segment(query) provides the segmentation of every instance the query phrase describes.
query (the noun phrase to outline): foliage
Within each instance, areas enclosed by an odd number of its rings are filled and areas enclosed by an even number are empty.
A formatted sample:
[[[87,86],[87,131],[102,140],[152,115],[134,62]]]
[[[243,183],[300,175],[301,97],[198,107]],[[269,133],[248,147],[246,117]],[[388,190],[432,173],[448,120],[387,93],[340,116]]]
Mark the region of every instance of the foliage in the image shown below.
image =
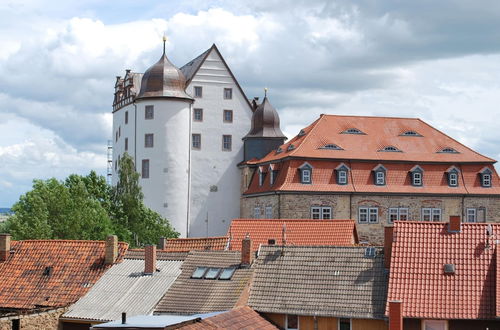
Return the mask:
[[[159,237],[178,237],[178,233],[174,231],[166,219],[143,204],[143,196],[139,182],[139,175],[135,170],[132,158],[125,154],[120,163],[120,167],[118,184],[114,187],[110,187],[103,176],[98,176],[93,170],[88,176],[71,175],[63,181],[59,181],[53,178],[46,180],[34,180],[32,190],[21,196],[18,202],[12,208],[14,213],[0,228],[4,232],[9,232],[15,240],[28,239],[78,239],[103,240],[108,234],[117,234],[120,240],[129,242],[133,246],[141,246],[147,244],[155,244]]]

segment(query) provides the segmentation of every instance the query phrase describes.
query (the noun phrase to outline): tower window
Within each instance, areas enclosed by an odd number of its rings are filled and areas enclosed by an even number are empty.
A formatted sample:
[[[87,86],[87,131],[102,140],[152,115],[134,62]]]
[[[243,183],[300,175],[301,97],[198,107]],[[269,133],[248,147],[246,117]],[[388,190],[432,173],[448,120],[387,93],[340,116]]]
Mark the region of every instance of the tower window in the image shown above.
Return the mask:
[[[224,99],[232,99],[232,88],[224,88]]]
[[[128,138],[125,138],[124,147],[125,151],[128,151]]]
[[[194,97],[197,98],[201,98],[203,93],[202,92],[202,87],[200,86],[195,86],[194,89]]]
[[[203,121],[203,109],[199,108],[194,108],[193,111],[193,121],[197,121],[199,122]]]
[[[145,148],[153,148],[154,144],[154,135],[151,133],[147,134],[145,134]]]
[[[230,135],[223,135],[222,142],[222,150],[225,151],[231,151],[232,147],[232,136]]]
[[[128,111],[126,111],[125,114],[125,124],[128,124]]]
[[[223,113],[223,122],[230,123],[234,122],[233,121],[233,111],[231,110],[224,110]]]
[[[195,149],[201,149],[201,134],[192,134],[192,148]]]
[[[149,159],[143,159],[142,162],[142,172],[141,170],[142,178],[144,179],[149,178],[149,166],[150,164]]]
[[[145,118],[146,120],[150,120],[154,119],[154,106],[152,105],[146,105],[145,108]]]

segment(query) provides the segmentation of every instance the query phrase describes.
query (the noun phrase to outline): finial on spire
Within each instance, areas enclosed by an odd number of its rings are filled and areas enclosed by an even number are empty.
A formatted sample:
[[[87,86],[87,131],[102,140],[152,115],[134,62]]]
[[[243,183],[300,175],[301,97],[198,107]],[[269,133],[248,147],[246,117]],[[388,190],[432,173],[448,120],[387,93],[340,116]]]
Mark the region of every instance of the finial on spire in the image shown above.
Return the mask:
[[[164,56],[166,52],[165,47],[166,41],[168,40],[166,35],[164,33],[163,38],[163,54]]]
[[[265,97],[267,97],[267,93],[268,89],[267,86],[265,89],[264,87]]]

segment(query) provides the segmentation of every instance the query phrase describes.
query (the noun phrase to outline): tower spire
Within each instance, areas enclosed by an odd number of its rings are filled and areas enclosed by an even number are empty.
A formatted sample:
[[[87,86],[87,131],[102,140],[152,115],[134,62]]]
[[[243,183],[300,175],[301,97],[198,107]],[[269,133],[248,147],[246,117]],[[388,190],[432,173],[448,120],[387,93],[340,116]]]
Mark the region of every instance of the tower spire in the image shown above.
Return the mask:
[[[264,88],[265,96],[266,97],[267,97],[267,93],[268,89],[267,87]]]
[[[167,37],[165,34],[163,37],[163,54],[164,56],[166,52],[166,48],[165,44],[166,46]]]

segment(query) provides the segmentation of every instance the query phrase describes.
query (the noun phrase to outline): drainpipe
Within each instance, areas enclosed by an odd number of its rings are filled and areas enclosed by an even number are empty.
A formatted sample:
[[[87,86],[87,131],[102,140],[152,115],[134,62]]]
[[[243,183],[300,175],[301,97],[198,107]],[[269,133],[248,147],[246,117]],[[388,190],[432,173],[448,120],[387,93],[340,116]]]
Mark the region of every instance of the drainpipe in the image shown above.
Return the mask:
[[[192,121],[193,103],[190,103],[189,110],[189,114],[188,118],[189,122],[189,126],[188,147],[187,145],[188,151],[188,165],[187,173],[188,175],[187,198],[188,204],[187,202],[186,227],[186,237],[189,237],[190,221],[190,213],[191,201],[190,197],[191,189],[191,149],[192,127]]]
[[[133,102],[134,110],[134,164],[135,170],[137,173],[137,105],[135,101]]]

